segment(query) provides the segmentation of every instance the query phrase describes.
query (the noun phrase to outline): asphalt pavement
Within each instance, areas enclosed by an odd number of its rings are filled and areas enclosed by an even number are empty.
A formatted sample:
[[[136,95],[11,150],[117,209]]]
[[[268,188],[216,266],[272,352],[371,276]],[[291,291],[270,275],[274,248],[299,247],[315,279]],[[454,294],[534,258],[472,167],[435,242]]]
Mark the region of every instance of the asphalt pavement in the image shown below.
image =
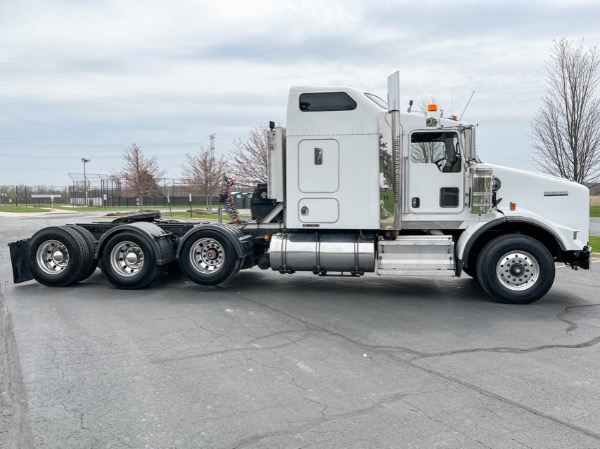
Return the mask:
[[[320,277],[305,273],[284,276],[271,271],[245,270],[220,287],[201,287],[176,274],[160,284],[138,292],[112,289],[99,271],[81,284],[67,288],[47,288],[34,282],[12,285],[6,244],[49,225],[92,220],[91,215],[63,218],[0,219],[0,279],[2,296],[1,396],[0,445],[6,448],[392,448],[600,448],[600,377],[600,326],[599,277],[592,271],[558,268],[556,283],[546,298],[527,306],[510,306],[491,301],[474,280],[383,277]]]

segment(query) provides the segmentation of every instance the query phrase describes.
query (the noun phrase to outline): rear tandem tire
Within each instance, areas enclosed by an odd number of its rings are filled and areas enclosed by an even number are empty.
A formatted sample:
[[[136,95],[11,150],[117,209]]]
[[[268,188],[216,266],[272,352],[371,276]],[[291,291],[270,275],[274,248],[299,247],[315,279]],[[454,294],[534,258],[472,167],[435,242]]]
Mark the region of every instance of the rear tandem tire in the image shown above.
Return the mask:
[[[227,237],[213,230],[203,230],[195,233],[186,240],[182,248],[179,261],[182,270],[187,277],[194,282],[200,285],[208,286],[217,285],[224,282],[239,271],[241,267],[241,259],[238,259],[235,250]]]
[[[145,239],[135,232],[121,232],[108,239],[102,251],[100,266],[107,280],[114,286],[121,289],[141,289],[158,280],[165,267],[156,265],[157,258],[153,248]]]
[[[33,277],[37,282],[50,287],[64,287],[78,282],[84,273],[88,271],[93,263],[93,255],[89,252],[87,244],[78,232],[66,226],[45,228],[35,233],[29,241],[28,248],[28,266]]]
[[[81,226],[73,225],[68,225],[69,228],[75,230],[84,240],[87,246],[90,255],[91,261],[90,265],[87,271],[81,273],[81,276],[78,282],[82,281],[90,277],[94,272],[98,266],[98,260],[93,257],[95,253],[97,241],[93,234],[89,231]]]
[[[509,234],[497,237],[492,240],[483,248],[478,257],[476,267],[477,277],[482,288],[498,302],[510,304],[529,304],[543,297],[549,290],[554,282],[555,274],[554,259],[546,247],[536,240],[524,235]]]

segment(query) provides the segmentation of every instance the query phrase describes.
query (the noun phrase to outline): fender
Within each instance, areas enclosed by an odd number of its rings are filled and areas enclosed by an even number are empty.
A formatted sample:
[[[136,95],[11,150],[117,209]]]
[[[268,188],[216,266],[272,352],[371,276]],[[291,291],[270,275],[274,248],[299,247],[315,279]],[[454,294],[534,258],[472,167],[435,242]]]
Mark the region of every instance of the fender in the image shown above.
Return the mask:
[[[253,254],[252,236],[244,233],[236,227],[231,225],[219,223],[212,223],[196,226],[190,230],[182,237],[177,250],[177,257],[179,258],[181,254],[181,250],[187,240],[198,232],[205,230],[211,230],[217,232],[227,238],[234,248],[238,258],[245,258]]]
[[[136,223],[125,224],[117,226],[103,234],[99,241],[94,256],[97,259],[101,257],[106,241],[116,234],[125,231],[131,231],[136,233],[150,245],[154,250],[157,261],[157,265],[164,265],[176,259],[174,236],[172,233],[165,231],[155,224],[147,222],[134,222]]]
[[[546,231],[553,236],[563,251],[568,251],[568,245],[565,239],[563,234],[551,223],[546,223],[530,217],[511,217],[506,217],[508,223],[524,223],[536,226]]]
[[[462,260],[465,253],[468,254],[475,241],[488,230],[508,222],[505,217],[501,217],[488,222],[481,222],[475,223],[467,227],[465,230],[460,236],[457,242],[455,251],[457,260]]]
[[[566,251],[567,247],[563,236],[556,227],[549,223],[543,222],[532,217],[520,216],[507,216],[485,223],[478,223],[467,228],[460,236],[456,245],[457,271],[459,265],[461,270],[464,263],[463,256],[469,253],[475,241],[487,231],[505,223],[522,223],[532,225],[541,229],[549,233],[557,242],[562,250]]]

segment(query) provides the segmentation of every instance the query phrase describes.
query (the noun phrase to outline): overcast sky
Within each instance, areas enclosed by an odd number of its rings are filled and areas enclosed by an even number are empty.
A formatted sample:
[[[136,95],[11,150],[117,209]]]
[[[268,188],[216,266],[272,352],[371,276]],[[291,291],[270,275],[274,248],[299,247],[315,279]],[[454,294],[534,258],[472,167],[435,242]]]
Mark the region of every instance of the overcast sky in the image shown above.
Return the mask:
[[[123,149],[136,142],[148,157],[155,155],[168,177],[179,178],[186,153],[194,153],[209,145],[209,135],[214,133],[217,154],[228,154],[237,138],[244,139],[251,127],[272,120],[284,124],[288,88],[293,85],[348,85],[386,96],[386,77],[395,70],[401,71],[401,102],[407,105],[409,100],[436,99],[447,113],[461,114],[472,92],[476,92],[462,119],[478,124],[478,149],[483,161],[533,170],[529,124],[544,92],[543,69],[554,39],[566,38],[586,46],[600,45],[600,4],[599,0],[473,1],[245,0],[194,1],[134,0],[0,0],[0,184],[64,186],[72,183],[69,173],[83,173],[82,157],[92,159],[86,166],[87,173],[109,174],[121,168]]]

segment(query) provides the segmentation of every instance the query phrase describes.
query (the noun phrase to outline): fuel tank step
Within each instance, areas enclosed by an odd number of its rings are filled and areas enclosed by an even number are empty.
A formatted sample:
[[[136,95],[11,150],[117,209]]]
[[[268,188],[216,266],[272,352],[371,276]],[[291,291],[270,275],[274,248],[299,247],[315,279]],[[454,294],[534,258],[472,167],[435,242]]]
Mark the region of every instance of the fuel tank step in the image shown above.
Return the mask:
[[[381,239],[378,241],[377,274],[382,275],[407,275],[454,276],[455,263],[454,254],[454,243],[451,236],[439,235],[424,235],[422,236],[398,236],[396,240],[385,240]]]

